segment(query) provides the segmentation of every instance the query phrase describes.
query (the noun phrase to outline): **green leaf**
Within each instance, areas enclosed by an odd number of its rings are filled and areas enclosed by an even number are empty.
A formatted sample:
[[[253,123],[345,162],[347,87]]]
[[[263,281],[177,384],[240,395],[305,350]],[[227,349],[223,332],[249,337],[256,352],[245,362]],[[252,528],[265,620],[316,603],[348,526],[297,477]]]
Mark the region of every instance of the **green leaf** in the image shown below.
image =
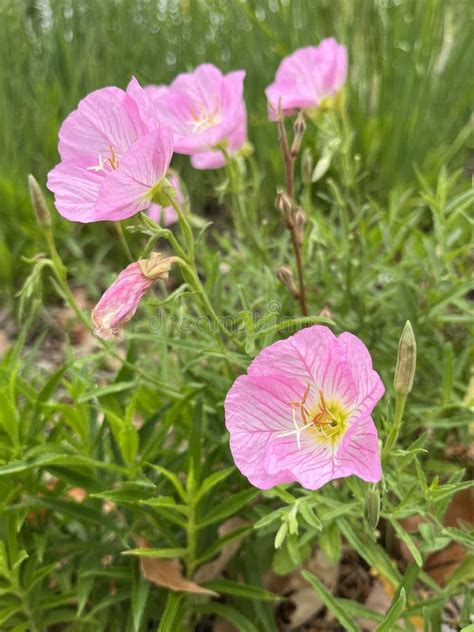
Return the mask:
[[[133,632],[140,632],[143,619],[151,586],[151,583],[145,580],[138,571],[134,575],[132,584],[131,607],[131,612],[133,627]]]
[[[310,572],[305,570],[301,572],[305,580],[309,582],[315,591],[329,610],[337,619],[347,632],[361,632],[359,627],[352,619],[347,616],[346,612],[337,599],[333,596],[319,579]]]
[[[231,474],[235,471],[235,467],[232,466],[230,467],[212,474],[204,480],[199,489],[193,501],[197,504],[202,498],[206,494],[216,486],[222,482]]]
[[[167,598],[166,604],[157,629],[157,632],[177,632],[179,629],[179,621],[184,613],[184,609],[182,606],[184,599],[184,595],[172,592],[169,592]]]
[[[140,548],[130,549],[122,552],[121,554],[127,556],[135,556],[157,558],[168,559],[182,557],[187,553],[187,548],[148,548],[138,547]]]
[[[389,518],[390,523],[393,527],[397,535],[406,545],[413,557],[418,566],[423,566],[423,561],[422,556],[420,552],[416,546],[413,540],[410,536],[401,526],[395,519]]]
[[[450,589],[456,586],[461,583],[468,583],[474,579],[474,554],[470,554],[465,557],[461,563],[450,577],[446,585],[445,589]]]
[[[188,509],[185,505],[176,503],[175,498],[168,496],[161,496],[163,497],[152,498],[145,500],[138,501],[140,505],[144,505],[152,507],[156,509],[161,508],[166,508],[173,509],[182,513],[186,515],[188,513]]]
[[[185,502],[187,502],[187,495],[185,491],[183,486],[178,478],[174,473],[162,466],[157,465],[149,464],[151,467],[164,476],[172,483],[178,493]]]
[[[401,615],[406,603],[406,593],[404,588],[402,587],[398,595],[394,599],[390,608],[386,614],[384,619],[382,623],[376,627],[375,632],[391,632],[393,629],[393,627]]]
[[[224,579],[217,579],[204,584],[205,587],[220,594],[227,594],[243,598],[267,601],[281,601],[282,597],[262,588],[259,586],[244,584],[230,580]]]
[[[233,624],[239,632],[260,632],[260,630],[243,614],[230,606],[215,602],[211,602],[204,604],[198,604],[193,607],[195,612],[203,614],[215,614]]]
[[[375,542],[369,538],[367,534],[356,532],[346,519],[339,519],[338,525],[342,533],[348,542],[370,566],[375,568],[387,579],[392,583],[393,587],[397,588],[402,580],[401,575],[393,565],[390,559],[384,550]]]
[[[228,517],[235,514],[244,507],[260,493],[259,490],[249,489],[238,493],[225,500],[218,505],[215,510],[209,512],[205,518],[198,523],[197,528],[200,529],[217,522],[223,521]]]

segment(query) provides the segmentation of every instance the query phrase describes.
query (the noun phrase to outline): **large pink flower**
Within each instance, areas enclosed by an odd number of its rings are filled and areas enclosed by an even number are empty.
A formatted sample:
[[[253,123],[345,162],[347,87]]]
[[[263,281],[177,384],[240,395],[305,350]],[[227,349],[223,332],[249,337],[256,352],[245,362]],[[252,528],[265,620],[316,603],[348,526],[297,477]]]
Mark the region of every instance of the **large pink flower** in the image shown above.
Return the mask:
[[[61,215],[73,221],[86,222],[105,220],[122,220],[150,207],[152,198],[167,170],[173,153],[172,133],[167,128],[161,128],[156,108],[134,77],[125,91],[112,87],[97,90],[84,98],[64,122],[60,130],[59,152],[62,160],[48,175],[48,187],[55,195],[56,206]]]
[[[214,168],[223,164],[225,160],[221,152],[215,152],[216,146],[227,141],[230,152],[238,149],[246,141],[246,112],[243,97],[243,83],[246,73],[241,70],[223,75],[218,68],[211,64],[202,64],[191,72],[178,75],[169,87],[163,86],[149,86],[144,90],[158,110],[162,123],[174,131],[174,144],[176,152],[194,156],[201,155],[193,163],[198,168]],[[208,152],[214,152],[211,157]]]
[[[247,374],[239,377],[232,386],[225,400],[226,427],[230,433],[230,446],[236,466],[256,487],[267,489],[276,485],[296,481],[308,489],[317,489],[332,479],[355,475],[366,481],[377,482],[381,476],[377,431],[370,413],[385,391],[379,375],[373,370],[370,355],[363,343],[355,336],[346,332],[337,337],[326,327],[317,325],[302,330],[285,340],[277,342],[264,349],[249,366]]]
[[[268,101],[270,119],[275,120],[280,104],[284,115],[292,114],[296,109],[305,109],[317,107],[324,98],[336,94],[345,82],[348,68],[347,49],[333,38],[326,38],[317,46],[310,46],[296,50],[290,55],[283,59],[276,73],[275,80],[265,91]]]

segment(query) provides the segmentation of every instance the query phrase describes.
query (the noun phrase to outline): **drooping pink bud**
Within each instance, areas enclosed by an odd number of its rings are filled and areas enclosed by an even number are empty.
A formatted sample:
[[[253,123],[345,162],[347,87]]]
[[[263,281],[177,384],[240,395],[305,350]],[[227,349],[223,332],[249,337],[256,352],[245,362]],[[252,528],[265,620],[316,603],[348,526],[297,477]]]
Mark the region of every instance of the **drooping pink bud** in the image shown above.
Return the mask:
[[[102,339],[107,340],[121,337],[123,327],[134,315],[142,298],[156,279],[167,280],[172,263],[176,262],[176,257],[163,258],[162,253],[153,253],[148,259],[140,260],[131,264],[124,269],[103,295],[92,312],[92,321],[95,334]]]

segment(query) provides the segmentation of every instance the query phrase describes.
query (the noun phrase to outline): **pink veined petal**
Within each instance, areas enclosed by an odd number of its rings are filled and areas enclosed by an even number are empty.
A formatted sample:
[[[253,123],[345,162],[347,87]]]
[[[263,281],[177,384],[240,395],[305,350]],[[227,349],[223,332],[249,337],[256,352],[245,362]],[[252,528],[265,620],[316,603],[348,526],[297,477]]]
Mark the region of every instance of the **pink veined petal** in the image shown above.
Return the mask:
[[[275,485],[295,480],[290,473],[283,468],[269,475],[263,465],[266,447],[276,434],[293,429],[292,412],[289,404],[301,391],[301,386],[297,381],[273,376],[258,377],[240,376],[234,383],[227,395],[225,402],[225,422],[230,435],[230,448],[237,467],[249,480],[254,485],[262,489],[267,489]]]
[[[299,446],[294,435],[279,437],[273,436],[266,446],[264,461],[265,468],[270,476],[284,468],[292,475],[292,479],[300,483],[304,488],[312,490],[320,488],[335,477],[333,454],[329,446],[318,442],[310,431],[302,431]]]
[[[84,155],[78,158],[62,162],[50,171],[48,175],[47,188],[55,194],[55,204],[59,213],[68,220],[86,223],[96,221],[95,214],[95,206],[100,187],[107,174],[106,170],[96,171],[89,168],[96,163],[96,157]]]
[[[337,339],[328,327],[315,325],[303,329],[287,339],[275,343],[261,351],[248,368],[248,375],[259,375],[278,374],[284,377],[297,379],[304,384],[316,385],[311,394],[313,398],[317,396],[317,389],[322,390],[326,400],[336,399],[348,409],[354,401],[356,394],[354,382],[342,350],[337,343]]]
[[[336,467],[335,470],[335,477],[342,477],[354,475],[368,482],[378,482],[382,476],[381,464],[378,447],[378,436],[376,427],[371,417],[364,417],[366,418],[357,419],[347,431],[337,451],[335,458]]]
[[[130,115],[125,104],[125,91],[115,87],[108,87],[92,92],[80,101],[77,109],[68,116],[62,125],[59,134],[59,152],[63,160],[76,158],[82,154],[95,154],[95,165],[98,161],[99,153],[105,157],[111,156],[111,146],[114,152],[120,156],[131,146],[143,131],[137,128],[136,123]]]
[[[142,137],[130,148],[121,161],[118,168],[108,175],[101,185],[95,210],[97,220],[111,220],[115,221],[125,219],[150,207],[152,200],[150,190],[162,180],[169,166],[173,151],[172,133],[167,128],[160,128]]]
[[[158,111],[149,95],[140,85],[134,76],[133,76],[127,87],[126,94],[126,105],[131,115],[136,121],[137,128],[142,127],[142,135],[160,127],[160,121]]]
[[[371,357],[367,349],[360,339],[348,332],[344,332],[337,339],[340,346],[343,351],[345,362],[348,366],[353,377],[355,388],[355,398],[352,404],[352,408],[357,416],[366,416],[370,414],[377,403],[381,398],[385,391],[384,385],[377,372],[373,370]]]

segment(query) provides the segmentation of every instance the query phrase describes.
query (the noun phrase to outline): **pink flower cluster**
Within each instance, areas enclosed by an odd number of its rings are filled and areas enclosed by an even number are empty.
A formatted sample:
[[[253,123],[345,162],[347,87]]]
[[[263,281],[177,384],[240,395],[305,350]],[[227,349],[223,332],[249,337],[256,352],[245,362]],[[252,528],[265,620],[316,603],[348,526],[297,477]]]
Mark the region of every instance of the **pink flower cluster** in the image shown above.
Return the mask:
[[[231,152],[237,151],[246,141],[246,111],[243,96],[244,71],[237,71],[224,75],[213,65],[203,64],[193,72],[179,75],[169,87],[147,87],[145,91],[133,77],[125,91],[115,87],[104,88],[91,93],[80,102],[78,108],[67,117],[60,130],[59,150],[61,161],[48,175],[48,187],[55,195],[56,206],[61,215],[73,221],[90,222],[105,220],[122,220],[147,209],[154,218],[162,215],[154,203],[167,172],[174,152],[190,155],[194,168],[209,169],[224,166],[226,159],[222,149]],[[163,222],[166,226],[176,220],[176,212],[168,205],[163,212]],[[178,178],[175,173],[170,178],[178,199],[182,196]]]

